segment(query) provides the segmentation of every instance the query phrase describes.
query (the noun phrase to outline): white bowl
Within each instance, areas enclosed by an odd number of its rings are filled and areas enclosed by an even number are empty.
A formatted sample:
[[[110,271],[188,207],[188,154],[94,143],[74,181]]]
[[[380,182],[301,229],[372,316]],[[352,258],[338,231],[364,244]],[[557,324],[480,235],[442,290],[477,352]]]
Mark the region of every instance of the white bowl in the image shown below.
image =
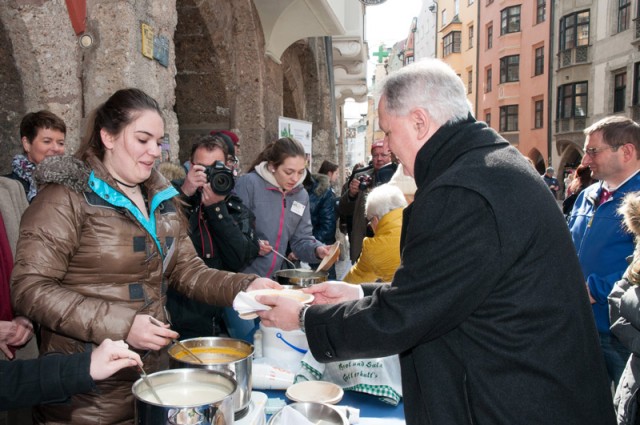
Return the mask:
[[[342,388],[336,384],[324,381],[303,381],[289,387],[286,392],[286,395],[290,400],[298,402],[314,402],[330,404],[336,404],[342,399],[344,392]]]

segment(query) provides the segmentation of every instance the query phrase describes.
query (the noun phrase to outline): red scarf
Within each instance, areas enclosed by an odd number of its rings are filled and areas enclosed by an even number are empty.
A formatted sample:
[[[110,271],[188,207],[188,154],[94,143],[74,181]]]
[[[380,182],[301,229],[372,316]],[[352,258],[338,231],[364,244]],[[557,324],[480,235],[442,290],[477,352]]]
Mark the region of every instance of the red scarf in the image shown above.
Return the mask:
[[[10,278],[13,266],[13,260],[12,253],[7,236],[3,219],[0,213],[0,321],[11,321],[13,318],[13,312],[11,304],[10,285]]]

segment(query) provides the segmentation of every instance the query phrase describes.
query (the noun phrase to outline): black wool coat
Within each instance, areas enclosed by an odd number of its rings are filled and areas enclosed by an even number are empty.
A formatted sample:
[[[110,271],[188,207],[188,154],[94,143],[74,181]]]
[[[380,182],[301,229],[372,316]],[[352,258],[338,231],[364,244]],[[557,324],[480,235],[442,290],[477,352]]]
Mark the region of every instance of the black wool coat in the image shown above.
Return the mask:
[[[425,144],[417,155],[414,171],[418,189],[413,203],[405,210],[401,246],[401,265],[390,286],[366,287],[367,296],[358,301],[330,306],[314,306],[307,311],[305,325],[310,348],[316,360],[326,361],[400,354],[406,419],[408,425],[423,424],[542,424],[615,425],[611,394],[580,266],[564,218],[545,184],[519,152],[487,126],[470,117],[462,123],[444,125]]]

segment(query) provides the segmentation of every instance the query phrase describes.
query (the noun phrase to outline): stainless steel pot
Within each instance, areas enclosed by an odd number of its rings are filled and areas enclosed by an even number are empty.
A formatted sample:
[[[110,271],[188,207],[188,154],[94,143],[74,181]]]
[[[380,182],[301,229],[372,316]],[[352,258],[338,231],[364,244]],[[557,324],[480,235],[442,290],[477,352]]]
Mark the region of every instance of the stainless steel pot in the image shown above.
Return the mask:
[[[132,391],[136,399],[135,404],[135,419],[137,425],[234,425],[233,395],[236,390],[236,382],[226,374],[196,369],[174,369],[158,372],[148,375],[148,381],[161,399],[162,404],[158,403],[149,389],[147,384],[141,378],[133,384]]]
[[[312,285],[326,281],[328,277],[328,272],[324,271],[318,271],[307,269],[284,269],[278,271],[273,274],[274,279],[286,288],[297,289],[312,286]]]
[[[349,421],[340,413],[330,405],[316,402],[295,402],[287,406],[299,412],[313,424],[334,425],[348,425]],[[272,416],[267,425],[280,425],[284,423],[282,420],[282,408]]]
[[[233,397],[233,403],[236,420],[245,416],[248,411],[251,397],[252,386],[251,381],[253,345],[245,341],[231,338],[213,337],[200,337],[180,341],[199,358],[203,363],[198,362],[177,344],[172,345],[168,351],[170,358],[170,365],[171,369],[180,368],[197,368],[221,372],[235,379],[237,385],[237,389]]]

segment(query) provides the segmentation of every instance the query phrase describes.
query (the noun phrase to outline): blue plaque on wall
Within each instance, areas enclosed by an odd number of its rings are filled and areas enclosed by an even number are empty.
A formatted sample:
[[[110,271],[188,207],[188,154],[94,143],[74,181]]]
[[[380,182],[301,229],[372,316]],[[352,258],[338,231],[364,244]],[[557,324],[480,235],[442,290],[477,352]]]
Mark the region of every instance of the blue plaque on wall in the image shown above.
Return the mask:
[[[163,67],[168,67],[169,47],[169,38],[162,36],[154,36],[154,43],[153,55],[154,59],[158,61]]]

